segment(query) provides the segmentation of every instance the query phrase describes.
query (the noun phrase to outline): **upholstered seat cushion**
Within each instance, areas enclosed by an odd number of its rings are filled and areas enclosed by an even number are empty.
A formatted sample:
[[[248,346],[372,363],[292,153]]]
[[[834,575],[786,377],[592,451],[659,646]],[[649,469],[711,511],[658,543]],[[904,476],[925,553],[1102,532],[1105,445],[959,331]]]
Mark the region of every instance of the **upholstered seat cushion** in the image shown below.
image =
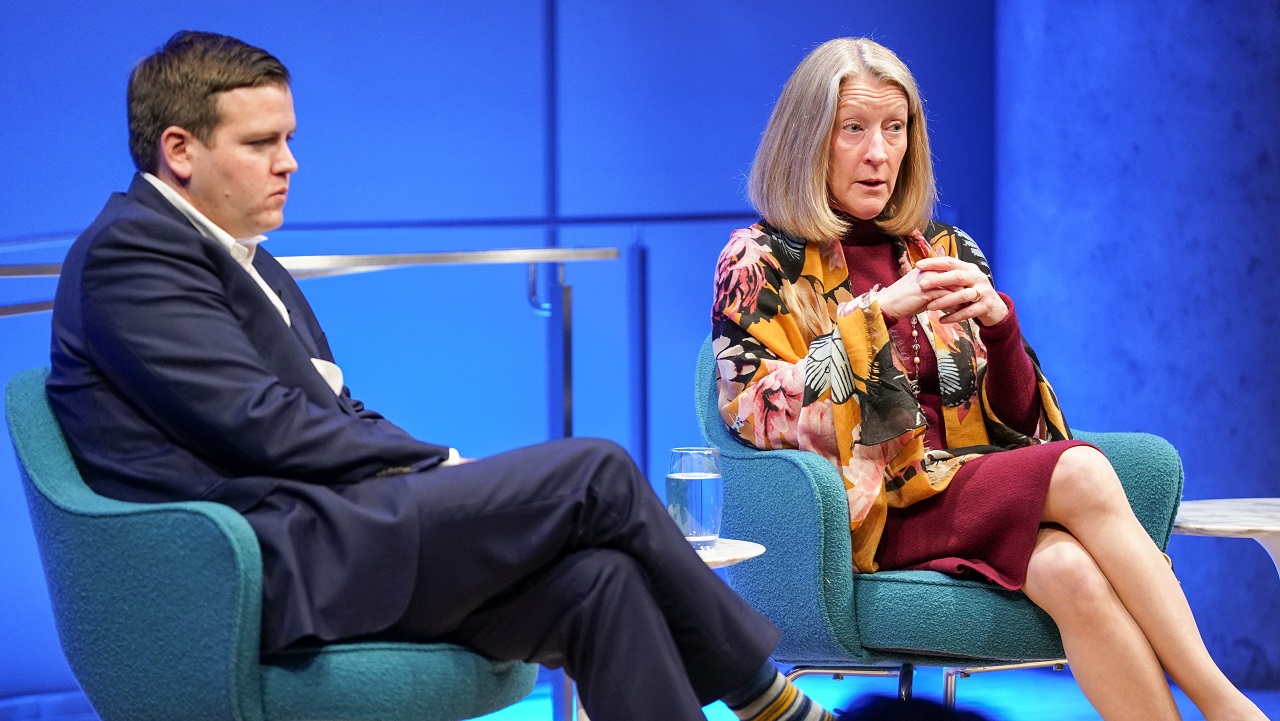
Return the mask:
[[[854,581],[855,605],[863,647],[873,652],[937,657],[1019,661],[1037,659],[1062,658],[1063,650],[1054,623],[1043,611],[1027,604],[1023,593],[1006,591],[988,582],[955,579],[933,571],[891,571],[857,576]]]
[[[516,662],[493,662],[463,648],[447,644],[387,643],[336,644],[317,651],[288,652],[265,659],[262,670],[264,717],[276,721],[298,721],[323,718],[327,720],[467,718],[490,713],[523,699],[535,682],[537,666]]]

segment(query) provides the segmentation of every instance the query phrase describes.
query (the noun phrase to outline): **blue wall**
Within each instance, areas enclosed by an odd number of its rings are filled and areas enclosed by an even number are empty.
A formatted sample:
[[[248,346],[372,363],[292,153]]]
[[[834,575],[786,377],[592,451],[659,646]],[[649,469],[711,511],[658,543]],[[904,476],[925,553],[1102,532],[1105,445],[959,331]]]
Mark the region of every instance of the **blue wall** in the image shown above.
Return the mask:
[[[1210,4],[1192,0],[1066,3],[1010,0],[999,5],[996,228],[1001,242],[993,262],[998,280],[1022,303],[1025,332],[1040,354],[1073,426],[1095,430],[1143,430],[1165,436],[1179,449],[1186,466],[1185,498],[1280,496],[1280,478],[1269,457],[1280,440],[1280,426],[1272,416],[1280,399],[1276,370],[1280,263],[1272,227],[1280,200],[1280,7],[1272,0]],[[1236,682],[1254,687],[1280,687],[1280,579],[1265,552],[1253,541],[1175,537],[1169,550],[1212,654]]]
[[[997,250],[997,273],[1038,326],[1029,329],[1080,426],[1144,429],[1172,405],[1135,415],[1092,398],[1134,383],[1076,366],[1080,344],[1046,342],[1062,335],[1061,300],[1094,307],[1072,284],[1044,281],[1019,247],[1027,235],[1006,212],[1015,192],[1042,172],[1029,163],[998,165],[995,158],[1047,149],[1015,145],[1009,117],[1030,128],[1042,120],[1009,96],[1042,97],[1044,78],[1025,77],[1020,91],[1008,70],[1031,51],[1010,46],[1009,27],[1035,8],[1012,3],[997,16],[991,3],[794,1],[781,14],[773,1],[483,1],[467,4],[383,3],[356,13],[343,4],[230,0],[215,5],[154,0],[74,6],[15,0],[0,5],[0,188],[0,264],[59,259],[67,238],[90,221],[109,191],[123,190],[131,170],[124,144],[124,82],[131,64],[182,26],[231,33],[273,51],[291,67],[300,126],[295,147],[300,163],[285,229],[269,245],[279,255],[564,245],[622,247],[623,260],[569,266],[568,278],[575,288],[576,431],[625,442],[658,475],[669,447],[699,441],[690,403],[692,359],[707,330],[710,269],[730,230],[751,220],[743,178],[777,91],[809,48],[836,35],[871,35],[891,46],[911,65],[925,93],[942,193],[942,215]],[[358,396],[416,432],[476,456],[546,437],[548,322],[526,310],[524,267],[416,269],[307,282],[306,288]],[[0,698],[75,686],[57,646],[31,532],[6,442],[0,449],[0,643]],[[47,316],[0,320],[0,378],[45,361]],[[0,303],[50,295],[46,282],[3,282]],[[1239,577],[1189,565],[1183,578],[1212,578],[1223,593],[1244,594]],[[637,295],[626,273],[638,247],[649,260],[647,293]],[[1189,487],[1209,496],[1235,491],[1223,474],[1203,474]],[[1147,336],[1132,357],[1159,357],[1165,374],[1171,353]],[[1124,220],[1161,218],[1171,207],[1159,197]],[[1076,241],[1074,264],[1095,272],[1101,257]],[[1051,69],[1047,59],[1027,67],[1074,77],[1079,63]],[[1066,42],[1049,26],[1030,46]],[[1071,145],[1094,153],[1107,138],[1086,137]],[[1186,456],[1202,438],[1185,434],[1176,440]],[[648,336],[637,337],[634,315],[649,316]],[[1071,10],[1067,28],[1084,28],[1084,10]],[[1262,371],[1270,337],[1256,333]],[[421,319],[418,332],[403,332],[404,317]],[[1212,126],[1228,144],[1231,122]],[[1273,625],[1266,652],[1277,652]],[[643,401],[630,388],[649,388]]]
[[[124,85],[130,65],[182,26],[226,32],[270,49],[290,66],[300,124],[294,149],[300,160],[285,229],[272,235],[276,255],[516,247],[548,244],[622,247],[624,260],[569,266],[575,296],[576,432],[623,441],[657,475],[670,447],[700,442],[690,403],[693,357],[707,330],[711,267],[730,230],[752,221],[742,182],[773,101],[792,68],[811,47],[835,35],[871,34],[897,49],[920,76],[935,129],[947,214],[979,237],[990,237],[992,222],[993,7],[955,9],[947,2],[921,2],[905,13],[890,2],[797,1],[780,17],[773,2],[572,2],[382,3],[355,13],[340,3],[178,3],[153,0],[71,7],[24,0],[0,4],[0,120],[5,158],[0,175],[0,263],[58,261],[68,237],[89,222],[110,191],[124,189],[131,171],[125,146]],[[305,286],[358,396],[418,434],[478,455],[547,437],[545,378],[549,328],[526,308],[523,267],[453,267],[315,280]],[[0,698],[75,687],[57,648],[31,532],[6,442],[0,452]],[[0,375],[45,362],[48,316],[0,320]],[[4,281],[0,303],[48,297],[53,286],[46,281]],[[629,285],[627,259],[643,254],[649,261],[646,294]],[[651,321],[646,338],[633,323],[646,313]],[[647,296],[643,314],[630,306]]]

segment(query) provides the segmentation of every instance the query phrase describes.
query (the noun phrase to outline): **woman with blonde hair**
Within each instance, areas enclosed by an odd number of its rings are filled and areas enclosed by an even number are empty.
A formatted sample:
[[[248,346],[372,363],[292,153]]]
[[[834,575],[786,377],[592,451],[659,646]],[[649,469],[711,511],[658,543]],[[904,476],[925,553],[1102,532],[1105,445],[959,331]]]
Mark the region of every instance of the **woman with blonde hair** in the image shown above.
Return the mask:
[[[772,113],[752,167],[749,190],[763,221],[733,233],[716,266],[713,327],[722,417],[740,441],[762,448],[798,448],[822,454],[841,471],[849,504],[855,571],[926,569],[979,578],[1023,592],[1055,620],[1080,689],[1105,719],[1178,718],[1165,671],[1209,719],[1263,719],[1262,713],[1226,679],[1206,651],[1189,607],[1166,559],[1139,523],[1106,456],[1086,443],[1072,440],[1054,393],[1022,339],[1012,300],[995,289],[985,258],[975,242],[959,229],[931,220],[936,194],[922,101],[911,72],[890,50],[868,39],[841,38],[819,45],[794,71]]]

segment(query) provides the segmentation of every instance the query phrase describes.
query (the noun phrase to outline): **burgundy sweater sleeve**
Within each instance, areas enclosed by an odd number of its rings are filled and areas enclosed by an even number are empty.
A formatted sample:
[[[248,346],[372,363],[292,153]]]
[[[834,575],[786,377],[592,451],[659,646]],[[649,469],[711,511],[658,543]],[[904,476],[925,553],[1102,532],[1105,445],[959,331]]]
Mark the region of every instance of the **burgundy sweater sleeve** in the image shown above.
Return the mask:
[[[981,337],[987,348],[986,390],[991,409],[997,418],[1012,428],[1027,435],[1032,435],[1038,426],[1041,406],[1034,367],[1024,347],[1013,302],[1006,294],[998,293],[1010,310],[1001,322],[989,327],[979,325]]]

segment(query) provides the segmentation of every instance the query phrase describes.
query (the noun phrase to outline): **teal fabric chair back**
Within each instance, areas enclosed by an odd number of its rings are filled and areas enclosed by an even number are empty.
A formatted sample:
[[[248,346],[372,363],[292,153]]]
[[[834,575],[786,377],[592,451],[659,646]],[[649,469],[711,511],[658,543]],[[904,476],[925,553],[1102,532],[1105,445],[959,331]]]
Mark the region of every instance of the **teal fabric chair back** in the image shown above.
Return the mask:
[[[492,661],[460,647],[444,644],[372,643],[342,644],[259,659],[262,557],[249,523],[230,507],[204,502],[141,504],[117,501],[95,494],[81,478],[45,396],[46,368],[18,372],[7,385],[5,408],[44,569],[61,645],[71,668],[96,712],[106,721],[211,720],[259,721],[317,719],[456,720],[487,714],[520,700],[534,688],[536,665]]]
[[[695,403],[701,429],[707,443],[721,449],[724,484],[723,535],[762,543],[768,550],[761,558],[726,569],[731,586],[784,631],[775,658],[782,663],[807,666],[902,664],[955,667],[972,661],[997,663],[1048,660],[1063,657],[1062,642],[1051,619],[1019,592],[1009,592],[986,582],[962,580],[929,571],[900,571],[861,575],[853,573],[848,509],[841,478],[832,464],[816,454],[795,450],[762,451],[740,443],[727,430],[719,414],[715,357],[709,337],[701,349],[696,370]],[[1167,544],[1182,489],[1182,465],[1175,450],[1163,439],[1143,433],[1077,433],[1077,437],[1099,446],[1115,466],[1138,517],[1161,549]]]

